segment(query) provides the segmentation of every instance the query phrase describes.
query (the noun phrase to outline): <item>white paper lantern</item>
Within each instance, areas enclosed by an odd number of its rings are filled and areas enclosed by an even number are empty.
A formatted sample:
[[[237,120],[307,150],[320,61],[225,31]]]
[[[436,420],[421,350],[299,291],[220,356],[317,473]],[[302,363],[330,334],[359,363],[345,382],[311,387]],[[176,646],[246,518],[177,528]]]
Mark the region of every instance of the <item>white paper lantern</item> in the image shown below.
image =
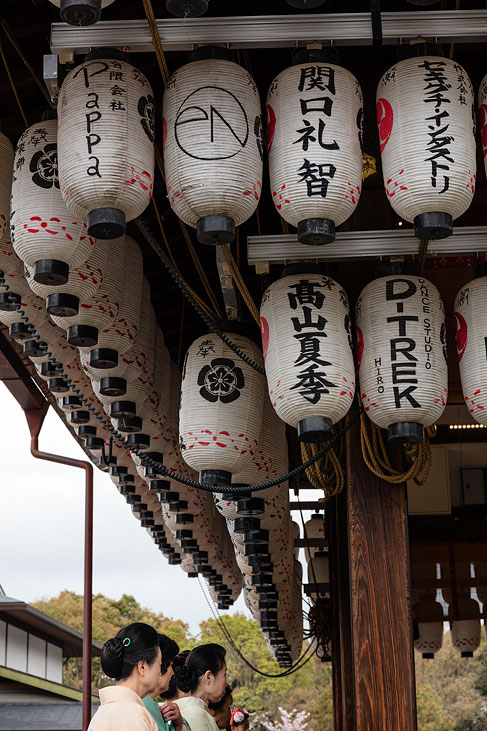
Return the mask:
[[[483,78],[480,84],[478,97],[481,138],[484,162],[484,166],[487,166],[487,75],[483,77]]]
[[[9,225],[10,219],[11,177],[8,172],[13,170],[14,154],[13,146],[8,138],[2,133],[0,133],[0,165],[4,173],[2,182],[0,186],[0,248],[4,241],[10,239],[10,229]]]
[[[288,424],[298,429],[298,437],[303,441],[323,441],[330,437],[333,425],[346,415],[352,403],[355,389],[354,365],[351,344],[351,323],[347,295],[341,286],[328,276],[311,272],[286,276],[272,284],[264,293],[260,313],[263,348],[269,395],[278,416]]]
[[[458,611],[460,615],[466,617],[465,619],[455,619],[454,609],[451,603],[449,607],[449,614],[451,630],[451,637],[452,645],[457,652],[459,652],[462,658],[468,658],[472,657],[475,650],[480,646],[481,634],[481,625],[479,604],[472,598],[463,596],[458,598],[457,605]]]
[[[377,90],[377,114],[385,191],[394,210],[403,219],[414,223],[416,236],[421,239],[437,239],[452,235],[453,221],[465,212],[472,202],[476,178],[475,115],[472,119],[473,101],[472,84],[465,70],[455,61],[439,56],[424,55],[400,61],[383,74]]]
[[[273,202],[280,215],[289,223],[298,228],[298,239],[305,244],[323,244],[335,240],[335,228],[349,218],[358,204],[362,183],[362,152],[361,148],[363,109],[361,88],[357,80],[349,71],[326,58],[327,52],[308,51],[303,50],[298,52],[293,65],[280,73],[271,84],[267,99],[267,140],[269,159],[270,182]]]
[[[305,524],[305,531],[304,536],[311,540],[320,539],[324,539],[324,515],[317,513],[319,514],[313,514]],[[305,559],[308,561],[314,557],[315,553],[323,550],[323,548],[313,547],[305,547]]]
[[[196,229],[199,242],[209,244],[227,243],[233,240],[236,227],[247,220],[256,209],[261,194],[263,146],[261,111],[258,91],[252,76],[238,64],[217,58],[206,58],[185,65],[173,73],[164,92],[163,115],[163,140],[166,181],[170,205],[180,219]]]
[[[137,69],[117,56],[114,50],[107,59],[105,49],[100,49],[67,75],[62,86],[58,107],[59,121],[58,140],[61,190],[66,204],[73,215],[87,221],[88,230],[92,236],[109,239],[124,235],[126,223],[142,213],[149,203],[152,194],[154,170],[154,103],[152,90],[145,76]]]
[[[61,285],[66,283],[69,273],[87,261],[96,240],[88,235],[84,215],[76,217],[66,209],[59,187],[58,165],[57,124],[56,119],[48,119],[31,126],[19,138],[15,153],[12,193],[11,226],[12,242],[17,255],[34,271],[33,275],[37,282],[47,285]]]
[[[94,24],[101,18],[101,10],[114,2],[114,0],[50,0],[51,3],[60,9],[60,14],[61,20],[70,24],[77,26],[85,26]]]
[[[374,280],[363,289],[357,302],[356,313],[360,390],[364,407],[370,419],[378,426],[389,430],[389,440],[402,443],[423,441],[423,428],[435,424],[446,406],[448,388],[444,305],[436,287],[423,277],[407,274],[392,274]]]
[[[442,648],[443,636],[444,615],[442,605],[433,598],[420,600],[414,603],[413,608],[414,615],[417,625],[419,637],[414,640],[414,648],[422,655],[423,659],[433,659],[435,654]]]
[[[252,452],[257,447],[262,421],[262,407],[265,384],[264,377],[240,358],[216,335],[210,334],[198,338],[189,349],[185,359],[182,378],[179,430],[182,455],[187,464],[200,473],[200,479],[212,483],[229,484],[233,473],[239,472],[252,461]],[[259,365],[262,361],[261,353],[255,343],[245,336],[234,333],[226,333],[235,345]]]
[[[463,394],[468,411],[478,423],[487,425],[487,360],[485,343],[487,335],[485,312],[485,305],[487,294],[487,266],[484,262],[477,269],[475,279],[467,284],[458,292],[455,303],[456,340],[458,361]]]

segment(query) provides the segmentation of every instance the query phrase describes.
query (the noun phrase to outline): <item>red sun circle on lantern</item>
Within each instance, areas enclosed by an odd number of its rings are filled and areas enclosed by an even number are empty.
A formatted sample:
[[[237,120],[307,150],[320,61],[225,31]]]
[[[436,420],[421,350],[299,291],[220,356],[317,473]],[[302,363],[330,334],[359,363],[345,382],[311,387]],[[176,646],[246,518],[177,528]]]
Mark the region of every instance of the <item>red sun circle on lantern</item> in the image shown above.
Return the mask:
[[[482,104],[479,109],[479,113],[481,132],[481,136],[483,152],[483,157],[485,158],[487,154],[487,104]]]
[[[468,336],[467,329],[468,331],[466,320],[460,313],[456,312],[454,314],[456,325],[456,331],[455,335],[458,359],[459,363],[464,355],[467,344]]]
[[[357,342],[357,351],[358,365],[360,369],[362,360],[364,348],[364,342],[363,333],[360,327],[356,326]]]
[[[377,110],[377,121],[379,133],[380,151],[382,153],[389,140],[392,132],[394,116],[393,109],[388,100],[384,98],[380,98],[377,102],[376,108]]]
[[[266,318],[262,317],[260,319],[261,332],[262,340],[263,352],[264,362],[266,359],[269,343],[269,326]]]
[[[268,154],[270,153],[275,133],[276,117],[275,113],[271,105],[267,105],[266,108],[267,130],[267,144]]]

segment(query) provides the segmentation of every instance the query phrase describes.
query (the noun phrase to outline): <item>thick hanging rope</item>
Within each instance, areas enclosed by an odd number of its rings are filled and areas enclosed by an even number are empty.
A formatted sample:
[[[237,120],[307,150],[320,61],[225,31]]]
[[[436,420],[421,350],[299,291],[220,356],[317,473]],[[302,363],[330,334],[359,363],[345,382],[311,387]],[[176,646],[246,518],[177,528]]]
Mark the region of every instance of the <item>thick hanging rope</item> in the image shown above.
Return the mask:
[[[429,474],[431,467],[431,458],[430,437],[434,432],[434,428],[426,428],[423,443],[406,445],[404,449],[409,467],[403,472],[396,470],[392,465],[389,458],[381,429],[366,417],[365,412],[362,407],[360,418],[360,431],[362,455],[365,463],[371,472],[380,478],[392,484],[399,484],[413,479],[417,485],[423,485]],[[359,405],[363,406],[359,395],[358,395]]]
[[[232,278],[236,285],[252,316],[259,327],[260,327],[260,319],[259,312],[245,283],[239,269],[231,252],[229,244],[226,244],[221,247],[226,263],[230,270]]]
[[[324,497],[324,501],[328,501],[329,499],[343,490],[345,483],[345,473],[338,457],[334,449],[328,450],[324,458],[314,463],[306,470],[306,474],[310,482],[314,487],[323,491]],[[309,444],[301,443],[301,457],[305,462],[317,454],[323,446],[323,444]]]

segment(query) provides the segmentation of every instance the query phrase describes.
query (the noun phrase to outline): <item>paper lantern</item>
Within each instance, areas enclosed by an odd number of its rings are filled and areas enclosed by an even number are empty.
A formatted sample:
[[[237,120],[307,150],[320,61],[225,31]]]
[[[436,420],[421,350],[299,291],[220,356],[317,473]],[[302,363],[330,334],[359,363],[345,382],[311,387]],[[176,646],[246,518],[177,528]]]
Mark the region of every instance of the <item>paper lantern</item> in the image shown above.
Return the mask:
[[[288,424],[298,429],[298,438],[304,441],[322,441],[330,438],[332,426],[346,415],[352,403],[355,389],[354,365],[351,344],[351,323],[347,295],[341,286],[331,278],[313,271],[312,265],[306,265],[310,271],[304,272],[300,265],[284,270],[296,272],[273,283],[266,291],[262,299],[260,317],[266,374],[270,399],[279,417]]]
[[[14,152],[13,147],[9,139],[2,133],[0,133],[0,161],[1,169],[5,171],[4,177],[0,189],[0,248],[4,241],[10,239],[10,226],[9,228],[10,214],[11,178],[7,171],[13,170]]]
[[[433,598],[420,600],[414,603],[413,608],[414,617],[417,624],[418,637],[414,641],[414,648],[421,654],[423,659],[433,659],[436,653],[441,649],[443,640],[443,633],[444,615],[442,605]]]
[[[304,529],[305,527],[304,535],[308,540],[324,539],[324,515],[315,512],[305,524]],[[323,550],[323,548],[313,547],[305,547],[305,559],[308,561],[314,557],[315,553]]]
[[[474,419],[481,424],[487,425],[487,358],[485,345],[487,334],[485,318],[485,304],[487,293],[487,264],[484,262],[476,268],[476,278],[467,284],[458,292],[455,302],[456,346],[463,394],[467,408]]]
[[[451,630],[451,637],[452,645],[457,652],[459,652],[462,658],[472,658],[475,650],[480,646],[481,632],[480,610],[478,602],[469,597],[464,596],[457,599],[457,610],[461,619],[455,619],[455,611],[452,603],[449,607],[449,614]]]
[[[101,10],[114,2],[114,0],[50,0],[51,3],[60,8],[60,16],[63,21],[76,26],[85,26],[94,24],[101,18]]]
[[[336,62],[336,54],[330,50],[300,49],[293,58],[294,65],[281,72],[272,82],[267,99],[267,134],[270,180],[273,202],[280,215],[289,223],[298,228],[298,238],[302,243],[315,245],[327,243],[335,239],[335,228],[349,218],[359,202],[362,182],[362,127],[363,113],[361,88],[356,78]]]
[[[356,306],[357,341],[359,368],[360,391],[366,413],[377,426],[388,429],[389,440],[401,443],[423,441],[423,427],[434,425],[446,406],[448,388],[444,307],[438,291],[434,285],[424,278],[417,275],[397,273],[375,279],[362,290]]]
[[[61,189],[66,205],[74,216],[86,220],[90,235],[107,239],[118,238],[124,234],[126,223],[142,213],[149,203],[152,194],[154,170],[154,107],[153,92],[147,79],[138,69],[126,62],[124,54],[111,49],[100,49],[91,53],[83,63],[68,74],[63,83],[58,104],[59,123],[58,138]]]
[[[262,407],[265,384],[264,377],[241,359],[216,335],[210,334],[198,338],[188,350],[183,368],[179,427],[181,451],[186,463],[200,473],[200,480],[212,483],[229,484],[233,473],[239,472],[252,461],[252,451],[257,447],[262,419]],[[249,338],[232,331],[238,328],[228,326],[225,331],[232,342],[255,362],[261,364],[262,358],[259,349]]]
[[[465,70],[455,61],[435,55],[428,43],[410,46],[410,53],[415,55],[396,64],[383,75],[377,90],[377,117],[385,191],[394,210],[402,219],[414,223],[416,236],[421,239],[441,239],[453,233],[453,221],[464,213],[470,205],[475,191],[476,172],[475,120],[472,116],[473,95],[472,84]]]
[[[184,66],[173,73],[164,92],[163,115],[163,140],[166,181],[170,205],[179,218],[189,225],[196,228],[198,240],[206,244],[221,244],[231,242],[235,235],[235,227],[246,221],[256,209],[261,194],[263,149],[262,124],[259,94],[252,76],[238,64],[219,58],[205,58],[206,54],[225,54],[225,50],[203,47],[196,52],[198,57],[203,57]]]
[[[11,225],[12,243],[17,254],[33,272],[34,280],[45,285],[61,285],[66,283],[69,272],[83,264],[89,257],[96,240],[88,235],[84,215],[76,217],[66,209],[59,187],[58,164],[57,125],[55,119],[47,119],[28,128],[19,139],[15,153],[12,193]]]

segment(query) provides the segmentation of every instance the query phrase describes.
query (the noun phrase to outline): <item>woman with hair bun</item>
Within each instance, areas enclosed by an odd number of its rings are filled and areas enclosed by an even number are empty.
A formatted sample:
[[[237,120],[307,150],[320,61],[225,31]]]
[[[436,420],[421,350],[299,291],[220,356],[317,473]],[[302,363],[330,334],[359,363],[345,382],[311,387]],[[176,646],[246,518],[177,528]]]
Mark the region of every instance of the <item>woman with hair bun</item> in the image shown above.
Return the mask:
[[[169,690],[170,683],[174,676],[174,664],[179,651],[177,643],[166,635],[159,634],[159,644],[161,651],[162,662],[161,663],[161,675],[155,690],[143,698],[143,702],[151,716],[155,721],[159,731],[187,731],[184,727],[185,721],[182,717],[178,706],[171,700],[159,705],[155,700],[157,696],[161,696]],[[187,723],[188,731],[192,731]]]
[[[193,731],[218,731],[218,727],[208,708],[210,702],[218,702],[225,695],[226,681],[226,674],[225,649],[217,644],[206,644],[196,648],[189,653],[183,666],[176,670],[176,680],[178,688],[189,695],[176,701],[182,715],[187,721]]]
[[[116,684],[99,690],[101,704],[93,717],[89,726],[89,731],[158,731],[157,725],[145,707],[142,698],[155,690],[161,676],[161,652],[158,635],[154,628],[144,623],[133,623],[119,631],[116,636],[106,641],[102,649],[101,664],[105,675],[116,680]]]

